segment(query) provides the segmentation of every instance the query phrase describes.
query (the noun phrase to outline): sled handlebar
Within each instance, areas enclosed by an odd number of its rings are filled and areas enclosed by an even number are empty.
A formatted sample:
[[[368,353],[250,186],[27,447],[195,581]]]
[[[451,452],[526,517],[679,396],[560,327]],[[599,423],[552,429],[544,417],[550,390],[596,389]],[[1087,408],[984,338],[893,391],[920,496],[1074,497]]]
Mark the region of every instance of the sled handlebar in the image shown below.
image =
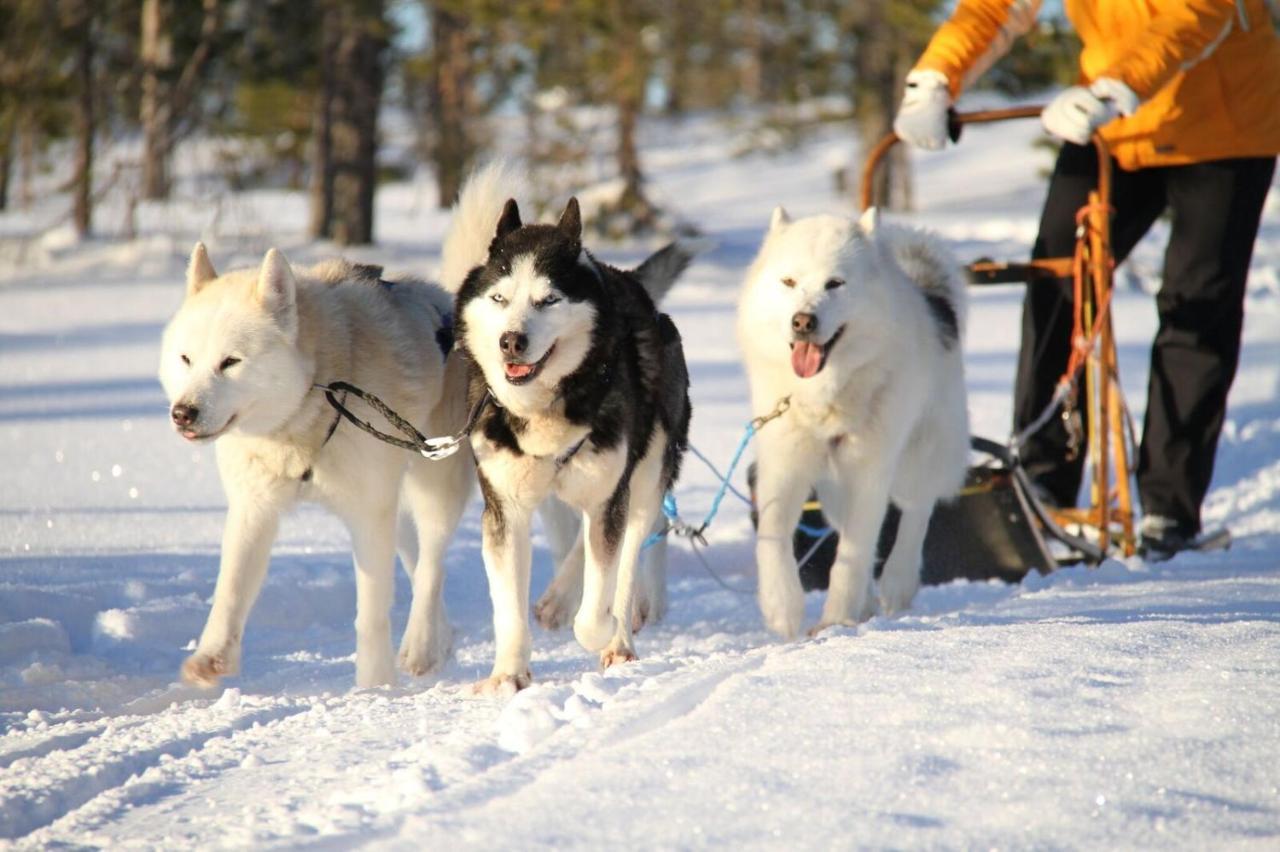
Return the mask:
[[[1044,104],[1008,108],[959,112],[951,110],[948,117],[948,135],[954,144],[959,141],[964,126],[1038,117],[1044,109]],[[860,209],[865,211],[874,205],[875,176],[882,162],[894,145],[901,140],[892,130],[878,141],[868,155],[862,174],[860,190]],[[1096,134],[1092,140],[1099,156],[1099,169],[1098,190],[1100,203],[1107,206],[1110,202],[1111,164],[1109,148],[1100,135]]]

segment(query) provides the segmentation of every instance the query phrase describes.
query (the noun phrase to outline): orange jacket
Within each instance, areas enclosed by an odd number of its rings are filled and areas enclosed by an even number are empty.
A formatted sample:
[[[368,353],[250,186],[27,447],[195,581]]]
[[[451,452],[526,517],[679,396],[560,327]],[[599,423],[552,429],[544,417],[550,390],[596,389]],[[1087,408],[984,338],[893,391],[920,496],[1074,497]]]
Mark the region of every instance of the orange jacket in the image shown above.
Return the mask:
[[[1123,81],[1144,101],[1132,116],[1113,121],[1101,130],[1120,165],[1127,169],[1280,153],[1280,40],[1263,0],[1063,0],[1066,13],[1084,44],[1079,63],[1083,83],[1105,76]],[[915,68],[939,71],[949,78],[953,98],[1006,51],[1011,40],[1031,28],[1040,0],[960,0],[954,14],[938,29]]]

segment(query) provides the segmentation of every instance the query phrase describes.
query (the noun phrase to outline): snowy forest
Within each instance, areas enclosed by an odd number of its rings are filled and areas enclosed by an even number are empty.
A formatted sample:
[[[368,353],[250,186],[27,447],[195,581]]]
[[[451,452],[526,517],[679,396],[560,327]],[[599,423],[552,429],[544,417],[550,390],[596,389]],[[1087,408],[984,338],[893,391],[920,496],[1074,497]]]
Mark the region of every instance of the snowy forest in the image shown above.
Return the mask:
[[[1090,562],[1069,549],[1056,569],[927,577],[907,608],[824,624],[826,592],[804,593],[802,631],[783,638],[764,620],[751,466],[763,457],[747,344],[738,321],[757,255],[779,214],[856,226],[862,168],[902,103],[905,78],[955,0],[0,0],[0,848],[649,849],[1280,849],[1280,181],[1251,186],[1263,212],[1247,270],[1240,354],[1201,518],[1223,546],[1179,551],[1165,562],[1115,548]],[[473,487],[440,563],[448,649],[426,674],[394,661],[384,685],[359,687],[357,541],[337,513],[303,502],[282,517],[244,630],[240,666],[214,687],[182,680],[215,602],[231,503],[221,443],[182,434],[160,378],[164,333],[200,275],[250,283],[265,268],[356,270],[362,281],[444,280],[442,257],[460,188],[477,167],[499,159],[529,175],[523,222],[553,222],[576,196],[591,261],[631,270],[674,238],[698,252],[660,303],[682,338],[692,409],[687,453],[671,493],[684,520],[715,519],[695,536],[666,532],[666,615],[635,633],[635,658],[610,665],[535,611],[556,570],[557,536],[536,516],[523,543],[532,577],[526,616],[531,681],[507,695],[481,692],[500,645],[486,568],[482,493]],[[1082,43],[1064,13],[1089,3],[1046,1],[1033,28],[953,106],[959,111],[1021,109],[1024,119],[972,125],[938,152],[896,146],[877,178],[885,229],[925,229],[961,263],[1028,259],[1061,143],[1042,126],[1041,107],[1076,88]],[[967,318],[929,300],[927,326],[961,367],[972,436],[1011,441],[1026,284],[967,286]],[[1117,359],[1109,372],[1131,444],[1144,419],[1174,216],[1152,213],[1150,228],[1107,280]],[[306,374],[324,452],[372,465],[372,438],[331,413]],[[837,364],[813,338],[797,349],[766,335],[789,382]],[[414,579],[395,567],[388,661],[413,622]],[[1212,0],[1096,2],[1113,10],[1208,7]],[[881,322],[877,336],[921,350],[934,340]],[[815,289],[840,299],[860,282],[822,276]],[[421,334],[426,353],[445,360],[443,336]],[[825,522],[809,499],[801,524]]]

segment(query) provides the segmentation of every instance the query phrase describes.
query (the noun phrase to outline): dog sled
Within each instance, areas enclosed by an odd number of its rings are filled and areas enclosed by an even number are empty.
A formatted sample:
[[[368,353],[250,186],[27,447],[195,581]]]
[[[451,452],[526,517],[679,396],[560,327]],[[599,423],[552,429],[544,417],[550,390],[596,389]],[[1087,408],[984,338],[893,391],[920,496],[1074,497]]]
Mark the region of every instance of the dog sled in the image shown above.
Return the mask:
[[[1068,563],[1097,564],[1109,556],[1130,556],[1136,552],[1133,470],[1133,430],[1119,380],[1115,342],[1109,308],[1113,284],[1114,259],[1110,245],[1111,157],[1105,141],[1095,136],[1100,178],[1078,216],[1079,228],[1074,256],[1007,262],[982,257],[966,266],[971,287],[1035,282],[1066,277],[1074,281],[1075,347],[1052,402],[1029,428],[1006,443],[975,436],[971,440],[974,456],[963,489],[954,501],[936,505],[924,544],[922,582],[938,584],[961,578],[1018,581],[1031,571],[1046,573]],[[1081,508],[1057,508],[1042,501],[1018,458],[1021,441],[1056,416],[1077,419],[1076,401],[1088,411],[1083,439],[1087,465],[1088,505]],[[816,495],[811,495],[793,540],[804,588],[825,588],[838,538],[826,522]],[[1031,106],[951,114],[950,137],[957,142],[964,126],[1038,117],[1043,107]],[[864,211],[872,206],[876,171],[899,138],[891,132],[872,149],[863,168],[860,203]],[[876,573],[893,544],[899,514],[891,506],[880,535]]]

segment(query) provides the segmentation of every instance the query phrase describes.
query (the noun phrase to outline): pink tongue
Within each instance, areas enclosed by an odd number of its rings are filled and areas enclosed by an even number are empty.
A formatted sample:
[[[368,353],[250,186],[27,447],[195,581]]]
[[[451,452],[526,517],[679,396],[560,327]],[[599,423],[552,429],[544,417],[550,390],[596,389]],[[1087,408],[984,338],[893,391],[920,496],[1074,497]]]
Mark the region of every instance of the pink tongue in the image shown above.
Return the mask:
[[[802,378],[809,378],[816,374],[821,367],[823,354],[821,346],[808,342],[797,342],[792,345],[791,356],[792,367],[796,375]]]
[[[529,374],[533,371],[534,365],[530,364],[522,364],[506,363],[505,370],[508,377],[515,378],[520,378]]]

